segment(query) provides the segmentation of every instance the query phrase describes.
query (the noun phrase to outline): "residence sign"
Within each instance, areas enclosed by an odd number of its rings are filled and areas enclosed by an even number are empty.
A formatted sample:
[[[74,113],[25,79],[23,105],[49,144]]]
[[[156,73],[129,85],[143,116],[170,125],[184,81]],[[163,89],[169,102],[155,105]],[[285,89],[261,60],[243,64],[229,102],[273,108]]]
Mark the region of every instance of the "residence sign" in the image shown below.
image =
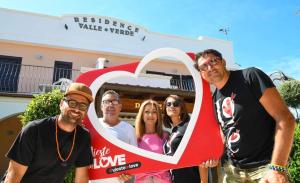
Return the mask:
[[[94,18],[96,17],[88,17],[84,16],[80,17],[78,16],[74,16],[74,22],[79,25],[77,26],[81,29],[96,31],[105,32],[113,34],[115,34],[127,36],[134,36],[139,33],[140,28],[137,27],[128,23],[122,22],[119,20],[114,19],[106,17],[104,18],[100,17]]]

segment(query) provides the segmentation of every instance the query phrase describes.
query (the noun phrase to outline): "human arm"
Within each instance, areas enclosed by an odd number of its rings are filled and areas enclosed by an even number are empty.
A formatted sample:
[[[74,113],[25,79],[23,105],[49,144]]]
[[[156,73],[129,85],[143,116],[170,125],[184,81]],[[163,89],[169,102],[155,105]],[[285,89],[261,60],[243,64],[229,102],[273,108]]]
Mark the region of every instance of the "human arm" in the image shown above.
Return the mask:
[[[208,168],[199,166],[198,168],[201,181],[201,183],[208,183]]]
[[[81,130],[82,128],[78,128],[79,130],[78,130],[80,137],[78,139],[81,144],[81,148],[78,157],[75,162],[75,183],[87,183],[89,180],[88,167],[93,164],[93,157],[91,149],[91,137],[88,131],[84,129],[85,130]]]
[[[274,87],[270,88],[267,88],[264,92],[262,96],[259,101],[267,112],[273,117],[276,123],[274,140],[275,140],[272,157],[271,162],[273,164],[282,166],[286,167],[288,163],[288,159],[290,151],[292,146],[294,130],[295,126],[295,120],[293,116],[275,88]],[[271,182],[287,182],[287,175],[278,171],[270,170],[266,175],[263,180],[264,183]]]
[[[25,166],[15,161],[11,160],[9,162],[8,170],[4,183],[19,183],[24,175],[28,167],[29,166]]]
[[[89,179],[88,172],[88,166],[84,167],[77,167],[75,170],[75,183],[87,183]]]
[[[219,160],[209,159],[211,160],[208,160],[200,164],[198,167],[201,180],[201,183],[208,183],[208,168],[216,167],[219,163]]]
[[[11,183],[12,182],[20,182],[22,179],[27,170],[29,165],[32,163],[34,155],[36,151],[37,130],[36,126],[34,122],[30,122],[24,127],[18,135],[17,137],[10,148],[10,149],[6,155],[6,157],[10,159],[6,177],[5,182]]]

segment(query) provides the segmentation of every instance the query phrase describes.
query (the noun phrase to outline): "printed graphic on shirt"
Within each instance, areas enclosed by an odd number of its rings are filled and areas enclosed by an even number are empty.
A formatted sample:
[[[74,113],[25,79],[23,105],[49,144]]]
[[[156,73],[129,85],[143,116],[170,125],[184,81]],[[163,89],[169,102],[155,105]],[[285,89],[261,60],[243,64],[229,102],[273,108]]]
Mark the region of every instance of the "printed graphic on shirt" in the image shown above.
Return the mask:
[[[223,129],[225,129],[226,143],[226,145],[232,157],[233,155],[239,151],[238,145],[240,141],[240,133],[239,129],[236,128],[237,121],[235,121],[234,113],[235,111],[234,99],[237,95],[233,93],[232,92],[231,97],[227,97],[222,99],[220,99],[216,102],[217,112],[217,116],[220,123]]]
[[[222,111],[223,115],[227,118],[233,118],[234,108],[234,103],[233,98],[235,97],[228,97],[224,99],[222,105]]]
[[[232,156],[233,154],[238,152],[239,151],[238,144],[240,140],[240,135],[239,130],[238,130],[234,127],[230,127],[227,133],[226,138],[227,146],[231,153]]]

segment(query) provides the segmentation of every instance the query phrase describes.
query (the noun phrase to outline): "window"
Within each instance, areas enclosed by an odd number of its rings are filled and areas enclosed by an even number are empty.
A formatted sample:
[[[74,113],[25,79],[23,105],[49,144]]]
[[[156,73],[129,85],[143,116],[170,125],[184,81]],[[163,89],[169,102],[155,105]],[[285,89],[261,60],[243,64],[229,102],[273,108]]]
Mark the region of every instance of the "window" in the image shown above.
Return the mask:
[[[72,78],[72,62],[55,61],[53,77],[53,83],[57,81],[61,78],[65,78],[70,79]]]
[[[17,57],[5,56],[0,55],[0,92],[17,92],[18,88],[19,77],[21,65],[22,58],[21,57]]]

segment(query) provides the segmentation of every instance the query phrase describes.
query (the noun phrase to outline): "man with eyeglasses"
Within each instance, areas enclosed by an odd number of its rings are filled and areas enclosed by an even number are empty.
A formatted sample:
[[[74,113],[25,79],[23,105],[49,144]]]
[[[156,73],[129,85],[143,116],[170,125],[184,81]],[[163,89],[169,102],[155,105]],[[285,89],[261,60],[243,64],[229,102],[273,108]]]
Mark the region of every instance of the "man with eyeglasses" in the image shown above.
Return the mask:
[[[128,122],[122,121],[119,118],[120,113],[122,108],[122,104],[120,102],[120,97],[118,93],[113,90],[108,90],[102,95],[101,106],[101,110],[103,114],[103,117],[99,119],[99,121],[104,128],[114,137],[122,141],[132,145],[137,146],[137,142],[135,133],[135,129]],[[92,181],[90,182],[97,183],[121,183],[129,180],[133,177],[131,175],[123,174],[122,173],[119,177],[115,177],[111,178],[96,180],[97,181]]]
[[[75,167],[75,183],[88,183],[88,166],[92,164],[92,156],[90,146],[90,136],[88,130],[81,126],[81,122],[86,115],[90,104],[93,101],[92,92],[86,85],[79,83],[72,83],[68,88],[64,95],[64,96],[59,105],[61,113],[57,116],[30,122],[22,129],[9,151],[7,155],[10,160],[8,169],[4,183],[15,183],[19,182],[26,183],[42,183],[40,182],[54,183],[63,182],[65,174],[72,168],[70,167]]]
[[[288,159],[292,144],[295,125],[295,120],[270,79],[265,73],[256,68],[250,68],[241,70],[229,71],[226,68],[226,62],[221,53],[213,49],[209,49],[197,54],[195,67],[198,69],[203,79],[214,85],[216,88],[213,95],[214,105],[216,114],[225,138],[226,152],[224,155],[223,170],[224,175],[223,182],[254,182],[277,183],[288,182],[287,169]]]

